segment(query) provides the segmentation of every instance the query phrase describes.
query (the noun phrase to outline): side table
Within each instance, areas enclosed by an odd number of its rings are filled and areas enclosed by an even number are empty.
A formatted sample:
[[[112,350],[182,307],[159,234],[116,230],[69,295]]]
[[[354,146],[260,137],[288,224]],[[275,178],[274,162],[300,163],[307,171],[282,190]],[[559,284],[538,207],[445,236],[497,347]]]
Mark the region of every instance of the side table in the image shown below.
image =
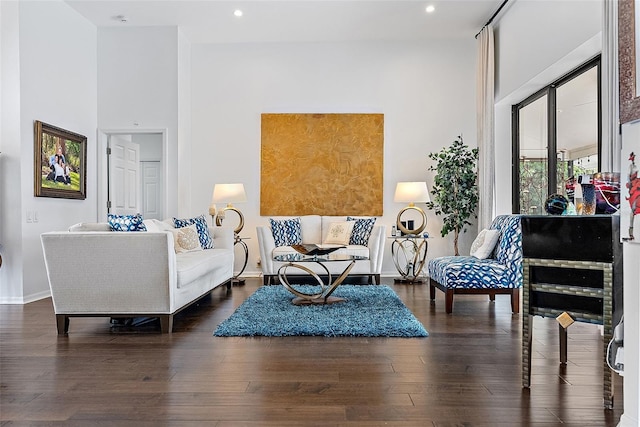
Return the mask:
[[[245,279],[239,277],[244,271],[247,265],[248,259],[248,247],[244,240],[251,239],[248,237],[242,237],[234,233],[234,250],[236,245],[240,245],[243,250],[244,257],[244,261],[242,267],[238,273],[233,276],[231,280],[232,284],[245,285]]]
[[[406,236],[388,237],[394,239],[391,246],[392,257],[397,270],[402,277],[393,281],[403,283],[422,283],[423,281],[420,277],[427,258],[428,241],[428,237],[416,235],[404,235]]]

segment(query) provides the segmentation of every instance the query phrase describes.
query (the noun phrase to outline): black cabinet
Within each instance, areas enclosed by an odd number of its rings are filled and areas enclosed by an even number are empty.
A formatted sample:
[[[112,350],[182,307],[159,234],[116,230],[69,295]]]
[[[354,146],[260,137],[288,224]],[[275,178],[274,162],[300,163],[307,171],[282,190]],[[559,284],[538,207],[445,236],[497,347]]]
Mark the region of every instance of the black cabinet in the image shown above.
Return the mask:
[[[619,216],[597,215],[593,216],[522,216],[523,260],[523,298],[522,379],[524,388],[530,386],[532,336],[533,316],[556,317],[566,312],[576,321],[600,324],[604,327],[603,345],[604,359],[603,397],[605,408],[613,407],[613,374],[606,362],[606,349],[612,335],[613,327],[622,316],[622,248],[619,231]],[[566,364],[566,329],[560,327],[560,361]]]

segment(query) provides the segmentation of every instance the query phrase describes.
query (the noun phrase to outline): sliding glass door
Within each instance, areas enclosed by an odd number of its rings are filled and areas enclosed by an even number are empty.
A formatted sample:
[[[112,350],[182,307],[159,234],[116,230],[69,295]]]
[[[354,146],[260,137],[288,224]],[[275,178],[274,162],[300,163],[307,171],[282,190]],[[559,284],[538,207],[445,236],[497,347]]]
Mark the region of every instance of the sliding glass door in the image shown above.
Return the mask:
[[[524,214],[544,214],[544,203],[550,194],[558,193],[567,196],[572,192],[573,184],[572,178],[581,174],[591,174],[599,170],[599,152],[601,144],[600,58],[597,57],[565,76],[512,107],[513,145],[513,212]]]

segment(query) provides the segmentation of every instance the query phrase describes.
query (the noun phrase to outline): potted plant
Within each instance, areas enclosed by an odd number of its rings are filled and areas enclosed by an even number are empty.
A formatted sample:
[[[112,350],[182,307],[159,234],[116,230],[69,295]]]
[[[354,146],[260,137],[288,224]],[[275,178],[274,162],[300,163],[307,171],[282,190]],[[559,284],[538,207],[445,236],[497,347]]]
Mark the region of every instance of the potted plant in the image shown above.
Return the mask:
[[[435,215],[443,215],[443,226],[441,230],[442,237],[453,231],[454,235],[454,254],[459,256],[458,243],[459,234],[466,231],[466,226],[471,224],[467,219],[472,215],[476,216],[476,210],[478,203],[478,197],[476,163],[478,159],[478,148],[471,149],[463,143],[462,135],[458,137],[449,147],[445,147],[437,153],[430,153],[428,157],[437,163],[427,170],[436,172],[432,189],[433,201],[427,204],[427,208],[435,210]]]

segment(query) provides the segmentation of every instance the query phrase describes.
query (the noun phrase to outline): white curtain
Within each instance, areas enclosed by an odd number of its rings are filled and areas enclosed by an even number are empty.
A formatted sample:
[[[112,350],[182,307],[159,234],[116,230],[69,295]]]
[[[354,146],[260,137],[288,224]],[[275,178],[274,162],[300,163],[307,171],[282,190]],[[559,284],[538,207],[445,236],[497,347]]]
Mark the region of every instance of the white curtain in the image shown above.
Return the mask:
[[[488,228],[492,221],[495,214],[495,154],[494,131],[494,35],[493,26],[489,23],[479,34],[477,40],[478,51],[477,60],[476,88],[477,116],[477,133],[479,153],[478,183],[479,191],[478,229]]]
[[[620,172],[621,138],[619,131],[619,125],[618,84],[619,80],[618,75],[618,2],[613,0],[604,0],[603,5],[603,15],[601,67],[602,97],[602,123],[601,171]]]

